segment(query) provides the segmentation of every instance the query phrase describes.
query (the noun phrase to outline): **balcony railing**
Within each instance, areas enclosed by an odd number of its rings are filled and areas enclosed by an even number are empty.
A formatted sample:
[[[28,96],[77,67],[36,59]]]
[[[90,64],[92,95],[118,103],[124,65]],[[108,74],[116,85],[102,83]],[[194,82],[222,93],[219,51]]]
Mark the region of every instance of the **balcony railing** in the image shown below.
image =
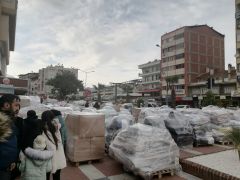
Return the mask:
[[[238,19],[240,18],[240,10],[237,10],[235,14],[235,18]]]

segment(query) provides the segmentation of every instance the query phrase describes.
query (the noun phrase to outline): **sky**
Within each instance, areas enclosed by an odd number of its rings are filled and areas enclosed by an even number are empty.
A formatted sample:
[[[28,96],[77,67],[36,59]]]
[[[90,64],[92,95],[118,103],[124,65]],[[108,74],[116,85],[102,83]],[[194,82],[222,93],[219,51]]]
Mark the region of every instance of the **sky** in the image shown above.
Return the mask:
[[[106,84],[110,82],[122,82],[139,78],[138,74],[140,71],[137,66],[160,58],[160,48],[155,45],[160,44],[160,40],[162,35],[183,26],[206,24],[212,27],[219,32],[225,35],[225,66],[231,62],[235,67],[235,5],[233,0],[124,0],[19,0],[18,4],[15,49],[10,55],[10,64],[8,67],[7,74],[15,76],[31,72],[37,72],[42,68],[52,65],[60,64],[69,68],[74,67],[90,73],[79,72],[78,78],[85,83],[87,73],[87,86],[99,83]]]

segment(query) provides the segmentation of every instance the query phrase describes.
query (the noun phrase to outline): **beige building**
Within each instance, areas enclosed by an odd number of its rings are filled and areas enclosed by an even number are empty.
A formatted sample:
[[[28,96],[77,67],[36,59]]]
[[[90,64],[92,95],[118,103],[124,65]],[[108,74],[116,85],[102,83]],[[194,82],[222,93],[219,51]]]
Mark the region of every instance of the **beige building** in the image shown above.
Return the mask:
[[[18,78],[23,79],[28,81],[28,86],[27,95],[37,95],[39,90],[40,90],[39,75],[39,73],[34,73],[33,71],[32,73],[22,74],[18,76],[20,77]]]
[[[9,51],[14,51],[15,41],[16,20],[17,9],[17,5],[18,1],[16,0],[0,0],[0,63],[0,75],[6,76],[7,66],[8,64],[9,66],[9,58],[10,54]]]
[[[138,75],[141,77],[142,77],[141,88],[142,89],[138,91],[139,93],[146,94],[150,95],[152,97],[156,97],[160,96],[160,60],[153,60],[155,61],[150,61],[147,63],[139,65],[138,68],[142,70],[142,73]]]
[[[39,85],[39,89],[38,94],[51,95],[52,86],[46,85],[47,81],[53,78],[59,73],[63,72],[64,71],[68,71],[72,72],[75,76],[77,79],[78,77],[78,69],[72,68],[64,68],[63,65],[59,65],[53,66],[52,65],[45,68],[39,70],[39,77],[38,81]]]
[[[235,0],[235,10],[236,26],[236,62],[237,78],[237,82],[236,80],[237,86],[237,91],[236,93],[239,97],[240,93],[240,0]]]

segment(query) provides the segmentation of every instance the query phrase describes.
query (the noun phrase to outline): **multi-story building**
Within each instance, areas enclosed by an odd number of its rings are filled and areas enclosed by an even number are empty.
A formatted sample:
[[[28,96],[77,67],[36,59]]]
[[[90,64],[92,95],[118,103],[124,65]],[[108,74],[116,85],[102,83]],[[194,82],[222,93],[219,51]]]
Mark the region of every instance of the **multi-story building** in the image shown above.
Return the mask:
[[[143,95],[147,94],[151,96],[152,97],[159,97],[160,95],[160,60],[153,60],[155,61],[150,61],[147,63],[139,65],[138,68],[142,70],[142,73],[139,74],[140,77],[142,77],[142,81],[141,86],[142,84],[141,90],[139,90],[139,93],[142,93]]]
[[[178,97],[186,97],[190,95],[188,91],[188,86],[192,83],[197,81],[197,77],[201,74],[205,73],[207,68],[220,72],[220,74],[224,74],[224,35],[218,32],[211,27],[207,25],[197,25],[195,26],[185,26],[168,33],[164,34],[161,38],[161,66],[161,83],[162,95],[165,96],[171,94],[170,89],[167,85],[166,79],[177,76],[177,81],[174,85],[177,98]]]
[[[16,18],[17,8],[17,0],[0,0],[0,75],[5,76],[6,76],[7,66],[8,64],[9,66],[9,58],[10,54],[9,51],[14,51],[15,41]]]
[[[212,86],[211,86],[209,90],[206,83],[209,78],[209,76],[208,71],[204,74],[199,75],[197,78],[197,82],[192,83],[188,86],[189,94],[193,99],[195,104],[196,102],[201,105],[201,101],[205,98],[207,92],[211,89],[211,90],[215,97],[215,99],[224,100],[235,101],[234,105],[239,105],[239,104],[236,99],[232,97],[232,95],[236,88],[236,69],[229,64],[228,66],[228,70],[225,70],[223,76],[221,76],[222,74],[221,72],[215,71],[212,74],[211,78],[214,79]],[[193,106],[197,106],[196,104]]]
[[[236,93],[239,97],[240,95],[240,0],[235,0],[235,15],[236,27],[235,25],[236,33],[236,63],[237,79],[236,77],[237,91]]]
[[[72,68],[64,68],[63,65],[59,65],[53,66],[52,65],[45,68],[39,70],[39,89],[38,94],[41,95],[51,95],[52,86],[46,85],[47,81],[55,77],[58,73],[62,73],[64,71],[69,71],[73,73],[76,77],[77,79],[78,77],[78,69]]]
[[[23,74],[19,75],[19,78],[22,79],[28,80],[28,90],[27,94],[30,95],[37,95],[39,90],[40,90],[39,75],[39,73],[35,73],[33,72],[31,73]]]

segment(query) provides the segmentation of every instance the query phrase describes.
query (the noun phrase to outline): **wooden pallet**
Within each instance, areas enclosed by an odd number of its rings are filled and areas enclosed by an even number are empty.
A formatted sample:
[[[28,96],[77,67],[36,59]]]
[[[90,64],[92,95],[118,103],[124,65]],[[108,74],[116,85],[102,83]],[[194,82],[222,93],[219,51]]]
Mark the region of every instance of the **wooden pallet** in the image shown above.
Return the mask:
[[[157,171],[148,175],[141,174],[137,174],[141,176],[146,180],[151,180],[155,178],[161,179],[163,176],[168,176],[166,175],[170,176],[174,176],[176,172],[176,170],[174,169],[166,169],[158,171]]]
[[[216,141],[216,144],[227,145],[231,145],[232,143],[233,142],[229,141],[223,140],[225,141]]]
[[[161,179],[163,175],[169,175],[174,176],[175,172],[175,170],[173,169],[163,169],[165,170],[161,170],[157,172],[153,173],[152,179],[153,178],[157,176],[160,180]]]

